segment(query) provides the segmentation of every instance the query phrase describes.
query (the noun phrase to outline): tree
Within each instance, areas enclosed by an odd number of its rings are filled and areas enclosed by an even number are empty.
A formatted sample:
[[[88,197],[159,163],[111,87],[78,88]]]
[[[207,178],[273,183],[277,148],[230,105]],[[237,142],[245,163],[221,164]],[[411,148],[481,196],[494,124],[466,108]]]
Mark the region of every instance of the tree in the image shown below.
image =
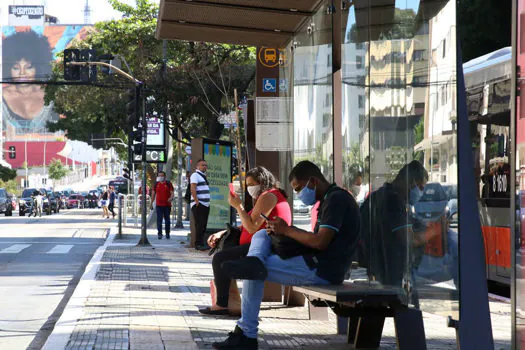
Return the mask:
[[[173,41],[167,41],[167,62],[163,61],[163,42],[155,39],[156,21],[159,6],[146,0],[138,0],[136,8],[115,0],[109,0],[113,8],[123,13],[123,19],[97,23],[84,41],[72,43],[72,47],[81,48],[93,48],[99,53],[109,53],[123,57],[129,65],[133,76],[146,84],[146,95],[155,96],[153,109],[162,115],[166,115],[165,110],[169,105],[169,131],[176,139],[178,130],[182,132],[183,139],[190,140],[194,137],[205,136],[212,138],[220,138],[224,127],[217,122],[217,115],[229,112],[233,107],[232,99],[224,96],[232,96],[235,87],[241,95],[250,94],[251,83],[255,73],[255,49],[241,46]],[[112,136],[126,139],[126,133],[121,126],[126,125],[125,104],[126,89],[133,87],[132,83],[119,76],[98,74],[99,82],[88,88],[76,85],[46,85],[46,102],[54,101],[56,111],[67,116],[54,124],[49,125],[50,131],[67,130],[68,138],[87,141],[92,133],[105,133]],[[57,63],[54,68],[55,80],[62,76],[62,63]]]
[[[0,180],[0,188],[5,188],[8,193],[10,194],[14,194],[18,196],[20,194],[20,190],[19,192],[16,182],[13,180],[6,181]]]
[[[63,165],[61,161],[57,159],[53,159],[50,164],[49,167],[48,171],[49,177],[53,180],[57,180],[61,179],[67,175],[68,171],[68,169]]]
[[[16,169],[11,169],[7,167],[0,165],[0,179],[5,182],[15,179],[17,175]]]

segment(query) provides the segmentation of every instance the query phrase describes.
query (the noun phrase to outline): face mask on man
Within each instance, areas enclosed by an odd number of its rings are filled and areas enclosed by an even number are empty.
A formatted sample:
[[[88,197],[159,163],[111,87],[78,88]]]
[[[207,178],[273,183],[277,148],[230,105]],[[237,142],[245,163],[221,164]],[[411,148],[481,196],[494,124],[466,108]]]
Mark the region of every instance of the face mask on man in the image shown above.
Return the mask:
[[[252,185],[247,187],[247,190],[251,197],[255,199],[260,195],[260,185]]]
[[[166,178],[162,176],[158,176],[157,178],[157,182],[163,182],[165,179]]]
[[[309,180],[305,187],[297,194],[298,198],[307,206],[315,204],[316,200],[316,186],[312,189],[308,187],[310,180]]]
[[[409,201],[411,205],[415,205],[420,199],[423,194],[423,192],[417,185],[410,191],[409,200]]]

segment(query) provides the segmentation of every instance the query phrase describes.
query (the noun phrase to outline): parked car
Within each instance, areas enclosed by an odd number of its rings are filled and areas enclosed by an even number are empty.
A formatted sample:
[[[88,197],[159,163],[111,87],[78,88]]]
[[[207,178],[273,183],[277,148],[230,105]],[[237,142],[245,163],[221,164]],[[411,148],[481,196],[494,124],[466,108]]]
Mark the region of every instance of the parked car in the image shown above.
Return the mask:
[[[32,194],[38,189],[34,188],[27,188],[25,189],[24,189],[18,201],[19,212],[19,216],[25,216],[31,206],[32,206]]]
[[[6,217],[7,216],[12,216],[13,207],[12,204],[11,195],[6,192],[8,191],[4,188],[0,188],[0,213],[4,213]]]
[[[81,195],[77,194],[72,194],[68,197],[67,204],[67,208],[69,209],[76,208],[80,208],[82,207],[83,199]]]
[[[50,191],[47,196],[49,203],[51,211],[55,213],[59,213],[60,209],[60,203],[61,201],[59,196],[55,196],[55,193]]]
[[[414,206],[415,219],[422,223],[425,231],[425,238],[427,242],[425,248],[425,254],[440,257],[444,255],[446,250],[447,224],[449,220],[457,220],[457,215],[452,215],[454,210],[457,214],[457,185],[453,185],[436,183],[428,183],[425,187],[423,194],[419,200]]]
[[[310,213],[311,207],[304,204],[301,200],[297,199],[294,199],[293,202],[293,212],[296,213],[302,213],[306,214]]]

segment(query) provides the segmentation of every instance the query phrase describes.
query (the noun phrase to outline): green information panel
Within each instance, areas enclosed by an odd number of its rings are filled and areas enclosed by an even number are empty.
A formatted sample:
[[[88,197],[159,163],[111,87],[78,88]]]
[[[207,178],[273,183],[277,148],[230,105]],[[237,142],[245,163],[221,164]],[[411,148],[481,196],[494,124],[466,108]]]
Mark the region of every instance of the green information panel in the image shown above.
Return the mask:
[[[205,143],[203,145],[203,150],[204,158],[208,165],[207,176],[210,186],[210,192],[211,198],[210,211],[207,228],[209,230],[221,230],[226,228],[225,224],[231,222],[230,214],[231,210],[228,200],[229,186],[232,176],[231,170],[232,152],[232,147],[230,143],[217,142],[213,143]]]

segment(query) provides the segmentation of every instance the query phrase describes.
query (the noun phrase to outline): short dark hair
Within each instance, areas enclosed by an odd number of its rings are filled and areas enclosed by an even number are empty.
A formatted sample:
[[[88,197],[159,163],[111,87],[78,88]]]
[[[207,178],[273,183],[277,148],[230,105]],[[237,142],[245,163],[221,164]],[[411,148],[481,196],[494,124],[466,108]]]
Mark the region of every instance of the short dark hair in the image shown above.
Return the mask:
[[[313,163],[309,161],[302,161],[297,164],[294,167],[291,171],[288,178],[290,183],[293,179],[304,181],[308,181],[312,177],[314,177],[327,182],[326,178],[322,173],[319,167]]]
[[[35,80],[42,80],[49,79],[51,72],[51,62],[53,58],[52,50],[48,40],[45,36],[41,36],[31,30],[28,31],[18,32],[5,38],[2,43],[3,47],[2,68],[4,79],[11,78],[11,68],[14,64],[22,59],[29,61],[35,67],[36,73]]]
[[[198,160],[196,164],[198,165],[198,164],[202,162],[206,162],[206,160],[202,158]]]
[[[404,166],[399,172],[395,179],[395,182],[406,181],[409,185],[422,181],[428,181],[429,178],[428,173],[422,164],[418,160],[414,160]]]
[[[160,175],[161,173],[165,175],[163,176],[166,176],[166,172],[162,170],[159,170],[157,174]]]

